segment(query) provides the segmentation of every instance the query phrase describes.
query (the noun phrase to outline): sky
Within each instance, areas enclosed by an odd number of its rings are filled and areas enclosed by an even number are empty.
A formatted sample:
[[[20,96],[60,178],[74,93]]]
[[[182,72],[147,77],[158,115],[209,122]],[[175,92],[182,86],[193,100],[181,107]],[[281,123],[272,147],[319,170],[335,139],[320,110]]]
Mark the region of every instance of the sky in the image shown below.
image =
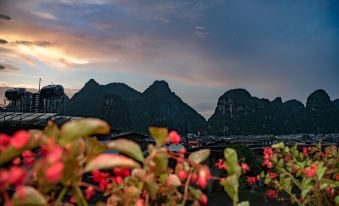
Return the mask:
[[[218,98],[229,89],[238,88],[245,88],[255,97],[272,99],[279,96],[284,100],[297,99],[305,103],[307,96],[316,89],[325,89],[332,99],[339,98],[339,0],[333,0],[147,0],[0,0],[0,14],[11,16],[11,20],[0,19],[0,39],[6,40],[7,44],[0,44],[0,62],[5,68],[0,67],[0,86],[37,88],[39,79],[42,78],[42,85],[61,84],[71,92],[80,89],[91,77],[101,84],[116,82],[122,82],[141,92],[156,80],[164,80],[168,82],[172,90],[187,103],[207,118],[214,112]]]

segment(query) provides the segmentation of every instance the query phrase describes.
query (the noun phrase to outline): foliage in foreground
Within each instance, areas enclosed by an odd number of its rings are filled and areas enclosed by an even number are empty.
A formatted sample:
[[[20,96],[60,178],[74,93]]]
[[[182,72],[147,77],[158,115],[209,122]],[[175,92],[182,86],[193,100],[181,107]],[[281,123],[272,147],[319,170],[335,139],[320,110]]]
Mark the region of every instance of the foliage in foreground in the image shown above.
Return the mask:
[[[291,202],[300,205],[315,205],[319,206],[326,205],[339,205],[339,194],[338,190],[339,184],[339,161],[338,148],[334,145],[326,147],[323,151],[320,144],[314,147],[304,148],[300,151],[297,150],[297,145],[290,148],[282,143],[274,145],[271,148],[265,148],[263,166],[267,167],[267,172],[260,175],[265,179],[265,184],[266,184],[273,189],[268,190],[268,196],[275,199],[279,194],[283,195],[286,194],[290,197]]]
[[[132,141],[124,139],[117,139],[104,145],[91,135],[100,134],[106,134],[110,131],[108,124],[100,120],[94,119],[82,119],[65,123],[60,130],[52,121],[44,130],[17,131],[11,138],[4,134],[0,134],[0,190],[4,204],[17,206],[24,205],[79,205],[86,206],[90,202],[95,202],[99,205],[183,205],[189,204],[194,205],[207,204],[207,197],[203,191],[212,179],[220,180],[226,192],[233,201],[233,206],[247,206],[248,202],[239,202],[238,193],[239,177],[250,168],[245,164],[239,164],[237,154],[234,150],[229,148],[225,149],[225,160],[219,160],[218,167],[227,170],[227,176],[223,178],[212,177],[209,168],[202,163],[209,157],[210,150],[206,149],[197,151],[187,155],[184,149],[177,153],[171,152],[163,145],[169,142],[176,144],[180,142],[180,136],[174,131],[169,132],[164,128],[150,128],[150,132],[155,139],[156,145],[149,145],[147,152],[149,156],[145,157],[138,144]],[[104,152],[108,150],[118,151],[120,155]],[[171,166],[170,162],[175,162]]]

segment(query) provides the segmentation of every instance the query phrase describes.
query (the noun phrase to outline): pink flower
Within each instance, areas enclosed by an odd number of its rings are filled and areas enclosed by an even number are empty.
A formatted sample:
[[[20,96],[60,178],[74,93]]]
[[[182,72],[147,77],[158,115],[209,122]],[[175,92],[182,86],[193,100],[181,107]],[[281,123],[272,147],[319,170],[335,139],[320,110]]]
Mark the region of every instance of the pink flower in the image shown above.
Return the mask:
[[[24,151],[22,155],[24,160],[25,164],[29,165],[33,163],[35,161],[34,154],[29,150],[25,150],[27,151]]]
[[[210,178],[211,177],[210,172],[208,167],[204,166],[199,170],[198,176],[197,185],[201,187],[202,188],[206,188],[207,184],[207,182]]]
[[[88,187],[87,188],[85,192],[85,195],[87,200],[91,199],[95,194],[96,192],[94,188],[90,186]]]
[[[277,194],[276,190],[268,190],[267,193],[268,198],[270,199],[274,199],[275,198]]]
[[[25,197],[25,191],[23,186],[21,185],[16,187],[16,191],[18,195],[19,199],[23,200]]]
[[[12,162],[12,164],[17,166],[21,164],[21,159],[19,157],[15,158]]]
[[[273,179],[274,179],[278,176],[277,173],[268,171],[268,175]]]
[[[314,176],[317,172],[317,166],[314,162],[309,169],[303,169],[302,172],[303,174],[304,172],[305,176],[310,177]]]
[[[138,199],[137,200],[135,204],[137,206],[145,206],[144,200],[140,198]]]
[[[215,165],[218,169],[223,170],[221,169],[227,170],[227,166],[225,165],[223,160],[221,159],[220,158],[216,164],[215,162]]]
[[[286,155],[284,159],[286,163],[287,162],[291,160],[291,157],[288,153],[288,155]]]
[[[0,151],[1,151],[7,147],[9,145],[10,141],[10,137],[8,135],[4,134],[0,134]]]
[[[186,149],[187,148],[181,148],[179,152],[182,154],[185,154],[187,152]]]
[[[187,178],[187,175],[185,171],[182,170],[178,172],[178,175],[179,179],[183,181],[184,180]]]
[[[247,182],[251,185],[255,184],[257,180],[257,177],[252,177],[248,176],[247,178]]]
[[[204,194],[203,194],[200,200],[201,204],[206,205],[208,201],[208,199],[206,195]]]
[[[29,133],[27,131],[23,130],[20,130],[16,132],[12,137],[10,141],[10,143],[13,147],[17,149],[21,149],[22,147],[26,146],[29,141],[30,137]]]
[[[262,162],[262,166],[266,166],[268,168],[272,168],[272,166],[273,166],[271,161],[267,160],[265,160]]]
[[[8,174],[9,174],[8,178],[8,182],[11,184],[16,185],[22,185],[26,176],[26,174],[25,170],[20,167],[14,166],[10,168]]]
[[[308,148],[304,147],[302,150],[303,156],[306,157],[308,156]]]
[[[45,176],[47,180],[47,181],[52,183],[54,182],[58,182],[62,177],[62,173],[64,168],[64,164],[61,162],[57,162],[53,164],[45,170]]]
[[[120,176],[116,176],[115,178],[114,176],[114,181],[117,185],[121,185],[124,181],[122,177]]]
[[[241,170],[242,168],[243,172],[246,172],[250,170],[250,168],[248,164],[244,163],[241,164]]]
[[[47,159],[50,164],[52,164],[59,161],[59,159],[60,161],[62,156],[63,150],[60,146],[54,145],[56,146],[54,146],[50,148],[48,149],[50,149],[47,153]]]
[[[169,134],[169,138],[172,143],[175,144],[179,144],[181,141],[180,135],[175,131],[171,131]]]

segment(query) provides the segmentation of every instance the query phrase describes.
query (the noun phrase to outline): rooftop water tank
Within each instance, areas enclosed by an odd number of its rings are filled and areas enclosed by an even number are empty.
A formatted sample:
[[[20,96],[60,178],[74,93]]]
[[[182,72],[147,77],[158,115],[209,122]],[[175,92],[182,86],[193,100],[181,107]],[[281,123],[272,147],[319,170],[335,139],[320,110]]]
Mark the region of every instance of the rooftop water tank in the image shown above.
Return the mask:
[[[60,97],[64,95],[64,90],[63,86],[59,85],[50,85],[43,87],[40,92],[40,93],[42,97],[47,99],[51,98]]]
[[[24,88],[12,88],[14,89],[9,89],[5,92],[5,96],[8,100],[12,101],[15,100],[19,100],[21,99],[23,95],[26,91]]]

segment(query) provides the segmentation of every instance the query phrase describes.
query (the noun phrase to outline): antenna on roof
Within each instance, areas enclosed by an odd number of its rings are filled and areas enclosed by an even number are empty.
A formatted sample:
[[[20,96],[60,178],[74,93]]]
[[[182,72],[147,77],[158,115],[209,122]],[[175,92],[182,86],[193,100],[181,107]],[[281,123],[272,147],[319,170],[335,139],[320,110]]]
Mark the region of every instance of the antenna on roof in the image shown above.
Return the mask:
[[[41,82],[41,78],[39,78],[39,91],[40,93]]]

